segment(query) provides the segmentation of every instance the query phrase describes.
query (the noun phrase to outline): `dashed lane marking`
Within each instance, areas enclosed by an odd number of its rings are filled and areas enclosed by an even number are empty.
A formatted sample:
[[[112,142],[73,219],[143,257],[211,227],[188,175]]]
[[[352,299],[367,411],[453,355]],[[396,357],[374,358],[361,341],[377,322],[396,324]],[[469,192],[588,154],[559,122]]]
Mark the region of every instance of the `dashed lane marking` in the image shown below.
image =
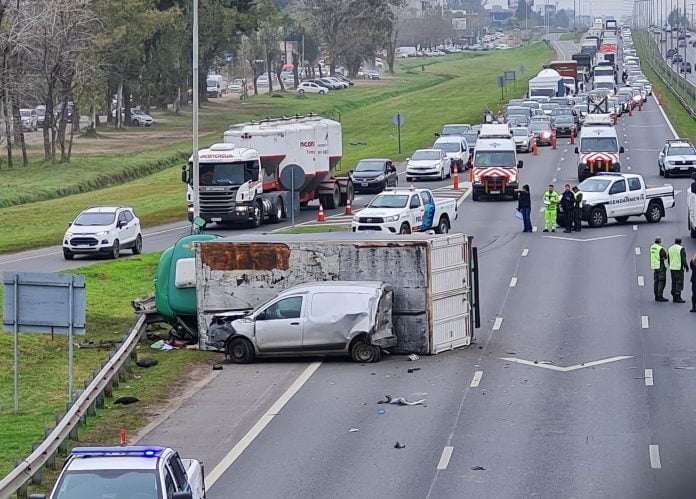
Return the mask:
[[[648,329],[649,327],[649,319],[647,315],[643,315],[642,317],[641,315],[641,328],[644,329]]]
[[[636,247],[635,250],[635,254],[637,255],[641,255],[641,249],[640,247]]]
[[[478,387],[482,378],[483,372],[484,371],[475,371],[474,375],[470,384],[470,387],[474,388]]]
[[[638,229],[638,225],[635,225],[634,223],[633,227],[633,231],[637,231]]]
[[[492,329],[494,331],[500,330],[503,320],[503,318],[501,317],[496,317]]]
[[[646,386],[652,386],[654,385],[653,374],[653,370],[651,369],[645,369],[644,381]]]
[[[516,277],[512,277],[510,282],[509,287],[514,288],[512,287],[516,287],[518,278]]]
[[[522,257],[526,257],[528,255],[529,251],[526,247],[525,250],[524,248],[521,254]]]
[[[538,228],[537,226],[533,226],[533,227],[532,231],[535,232],[537,232]]]
[[[447,469],[450,460],[453,452],[453,446],[445,446],[437,466],[437,470],[443,470]]]
[[[643,287],[645,283],[644,282],[644,276],[640,275],[637,278],[638,285],[639,287]]]
[[[649,452],[651,467],[653,469],[661,469],[661,463],[659,450],[659,446],[655,444],[651,444],[649,447]]]

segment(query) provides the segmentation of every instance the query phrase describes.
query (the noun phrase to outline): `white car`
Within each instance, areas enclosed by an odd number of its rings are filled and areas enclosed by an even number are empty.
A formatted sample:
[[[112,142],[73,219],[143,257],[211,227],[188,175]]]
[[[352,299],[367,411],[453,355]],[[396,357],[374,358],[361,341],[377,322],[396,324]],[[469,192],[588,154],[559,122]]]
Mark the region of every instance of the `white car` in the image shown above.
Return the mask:
[[[137,109],[131,109],[131,122],[133,126],[144,126],[149,127],[154,124],[154,120],[151,115],[141,110]]]
[[[354,215],[351,228],[353,232],[374,231],[390,234],[409,234],[413,232],[423,232],[429,230],[434,230],[438,233],[447,233],[457,216],[456,202],[452,199],[440,199],[436,200],[429,189],[417,189],[411,188],[390,190],[380,193],[371,200],[367,207]]]
[[[407,158],[406,175],[407,182],[415,179],[426,178],[443,180],[450,176],[450,161],[445,152],[439,149],[420,149],[415,151],[411,157]]]
[[[439,149],[445,152],[446,156],[450,159],[450,172],[454,174],[454,167],[456,164],[458,172],[462,172],[470,167],[470,159],[469,146],[465,138],[461,136],[445,136],[437,139],[431,148],[435,149]]]
[[[666,142],[658,156],[659,175],[667,178],[673,175],[680,174],[688,174],[696,171],[696,151],[694,147],[688,139],[672,139]]]
[[[85,209],[69,224],[63,239],[63,252],[64,258],[70,260],[77,254],[104,255],[114,259],[119,257],[122,249],[130,248],[134,254],[140,254],[142,250],[142,236],[140,222],[131,207],[125,206],[99,206]]]
[[[35,109],[20,109],[21,123],[23,131],[34,131],[38,130],[38,117],[37,113]]]
[[[696,238],[696,173],[692,175],[693,181],[689,188],[687,192],[688,220],[688,229],[689,229],[691,238]]]
[[[242,79],[236,79],[229,83],[227,89],[231,92],[236,92],[238,93],[243,91],[245,85],[245,81]]]
[[[328,93],[329,89],[325,87],[319,85],[313,82],[302,82],[298,85],[297,92],[300,96],[306,93],[311,93],[324,94]]]

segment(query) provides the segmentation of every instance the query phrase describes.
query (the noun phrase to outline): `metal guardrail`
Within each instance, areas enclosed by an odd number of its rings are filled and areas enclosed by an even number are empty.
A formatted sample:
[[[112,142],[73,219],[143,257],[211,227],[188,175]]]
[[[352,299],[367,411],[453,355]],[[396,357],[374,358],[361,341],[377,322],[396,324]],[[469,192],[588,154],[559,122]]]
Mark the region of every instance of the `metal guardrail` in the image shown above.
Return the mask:
[[[45,440],[35,445],[32,453],[26,458],[21,460],[13,470],[0,481],[0,499],[6,499],[16,492],[19,497],[26,497],[29,483],[40,483],[43,466],[54,466],[57,452],[67,450],[66,443],[68,439],[77,440],[78,425],[88,416],[95,415],[97,408],[103,406],[105,395],[110,396],[113,388],[119,384],[121,378],[125,378],[126,370],[130,370],[131,359],[135,353],[135,348],[148,323],[146,314],[140,313],[128,334],[122,337],[115,350],[109,354],[109,359],[102,361],[101,370],[95,372],[91,381],[85,381],[85,390],[77,390],[75,401],[69,404],[65,413],[57,418],[58,422],[53,430],[46,430]]]

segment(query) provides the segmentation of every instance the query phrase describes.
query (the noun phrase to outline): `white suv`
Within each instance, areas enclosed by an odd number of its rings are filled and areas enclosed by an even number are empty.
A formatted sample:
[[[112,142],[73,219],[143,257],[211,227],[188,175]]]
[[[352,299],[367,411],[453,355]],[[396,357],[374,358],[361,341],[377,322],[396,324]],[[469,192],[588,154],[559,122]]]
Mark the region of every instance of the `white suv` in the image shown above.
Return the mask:
[[[63,253],[65,259],[73,259],[76,254],[102,254],[114,259],[119,257],[121,249],[130,248],[134,254],[140,254],[142,250],[142,234],[139,220],[131,207],[123,206],[102,206],[89,208],[83,211],[70,223],[63,239]]]

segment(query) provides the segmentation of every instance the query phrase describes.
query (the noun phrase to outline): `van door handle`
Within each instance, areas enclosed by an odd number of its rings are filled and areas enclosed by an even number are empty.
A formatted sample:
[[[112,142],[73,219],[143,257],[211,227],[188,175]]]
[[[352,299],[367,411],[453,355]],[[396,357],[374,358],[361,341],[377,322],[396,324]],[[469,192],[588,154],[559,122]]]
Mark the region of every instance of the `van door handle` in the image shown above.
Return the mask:
[[[294,322],[289,324],[292,326],[297,326],[301,324],[298,322]]]

